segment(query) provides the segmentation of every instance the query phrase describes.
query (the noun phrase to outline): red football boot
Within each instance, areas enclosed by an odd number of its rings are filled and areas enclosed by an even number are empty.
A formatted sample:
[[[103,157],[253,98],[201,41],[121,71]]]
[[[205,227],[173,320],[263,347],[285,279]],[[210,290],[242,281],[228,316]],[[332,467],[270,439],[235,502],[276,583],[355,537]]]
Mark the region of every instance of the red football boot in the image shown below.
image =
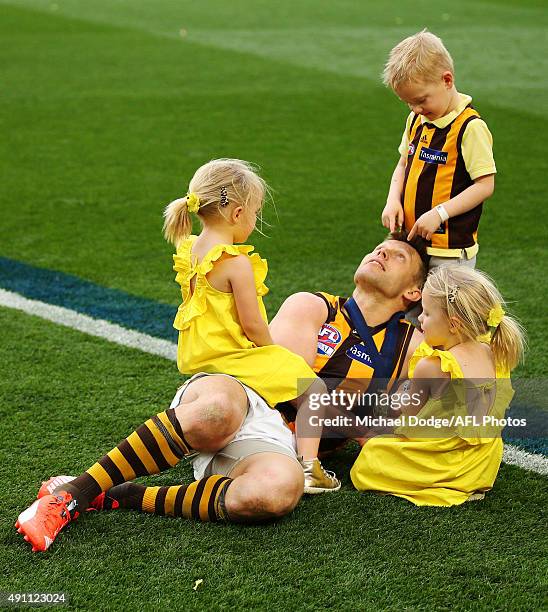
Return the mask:
[[[47,550],[62,529],[70,522],[79,516],[76,500],[69,493],[61,492],[56,495],[46,495],[36,501],[28,508],[20,514],[15,524],[18,532],[24,535],[24,539],[30,543],[34,552]]]

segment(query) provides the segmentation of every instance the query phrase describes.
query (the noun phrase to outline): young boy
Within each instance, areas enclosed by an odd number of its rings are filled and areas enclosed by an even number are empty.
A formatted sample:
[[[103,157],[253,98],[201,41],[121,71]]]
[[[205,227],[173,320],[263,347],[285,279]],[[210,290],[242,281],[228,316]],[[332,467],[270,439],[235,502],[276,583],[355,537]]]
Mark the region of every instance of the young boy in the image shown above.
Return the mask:
[[[400,42],[390,53],[384,72],[384,81],[410,109],[399,150],[401,157],[393,173],[386,205],[382,213],[382,224],[393,232],[397,226],[404,226],[409,233],[409,239],[418,234],[429,241],[430,269],[443,263],[458,262],[474,267],[478,250],[477,233],[483,202],[494,192],[494,176],[496,169],[492,151],[492,137],[485,123],[471,105],[471,97],[458,92],[455,86],[453,60],[440,39],[425,30]]]

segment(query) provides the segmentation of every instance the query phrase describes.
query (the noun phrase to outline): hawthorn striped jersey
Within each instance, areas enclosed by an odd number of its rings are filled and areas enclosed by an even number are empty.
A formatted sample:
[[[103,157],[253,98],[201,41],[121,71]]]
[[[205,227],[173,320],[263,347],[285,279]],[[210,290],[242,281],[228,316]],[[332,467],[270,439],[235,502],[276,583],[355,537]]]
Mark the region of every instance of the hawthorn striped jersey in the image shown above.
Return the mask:
[[[365,392],[374,376],[374,365],[364,343],[355,329],[351,319],[343,308],[347,298],[335,296],[321,292],[316,294],[324,300],[328,309],[328,315],[318,335],[317,354],[313,368],[317,375],[325,381],[329,389],[339,389],[349,392]],[[398,322],[395,349],[393,356],[389,387],[400,375],[414,328],[403,316]],[[370,329],[372,338],[378,351],[382,352],[386,336],[387,322]]]
[[[446,202],[472,185],[473,181],[467,170],[462,153],[462,141],[465,130],[470,122],[480,118],[477,111],[469,104],[453,121],[443,128],[436,127],[433,123],[421,122],[420,115],[415,114],[409,124],[408,137],[408,151],[402,195],[405,228],[409,231],[419,217],[439,204]],[[474,246],[477,241],[477,233],[483,202],[470,210],[443,222],[432,236],[431,247],[439,249],[462,249]]]

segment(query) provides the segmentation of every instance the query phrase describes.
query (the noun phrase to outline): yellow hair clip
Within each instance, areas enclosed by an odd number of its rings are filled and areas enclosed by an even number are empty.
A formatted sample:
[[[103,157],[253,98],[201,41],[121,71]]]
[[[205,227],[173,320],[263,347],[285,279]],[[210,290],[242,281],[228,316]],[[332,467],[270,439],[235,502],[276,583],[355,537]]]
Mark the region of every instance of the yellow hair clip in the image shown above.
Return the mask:
[[[495,307],[491,308],[488,315],[487,324],[490,328],[497,328],[501,322],[506,312],[502,309],[501,304],[497,304]]]
[[[490,344],[492,337],[491,332],[489,331],[484,334],[477,336],[476,339],[479,342]]]
[[[196,213],[199,209],[200,205],[200,201],[198,196],[194,193],[190,193],[186,195],[187,203],[187,208],[189,212]]]

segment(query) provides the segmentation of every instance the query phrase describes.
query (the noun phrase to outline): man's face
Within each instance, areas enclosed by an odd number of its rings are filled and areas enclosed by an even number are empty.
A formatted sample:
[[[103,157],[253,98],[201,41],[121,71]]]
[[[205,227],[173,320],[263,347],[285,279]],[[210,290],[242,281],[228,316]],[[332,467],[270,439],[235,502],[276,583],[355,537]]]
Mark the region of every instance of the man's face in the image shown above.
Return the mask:
[[[409,291],[418,289],[416,278],[421,264],[419,255],[412,246],[402,241],[389,239],[377,246],[372,252],[365,256],[355,273],[354,282],[361,287],[373,287],[390,299],[405,294]]]

